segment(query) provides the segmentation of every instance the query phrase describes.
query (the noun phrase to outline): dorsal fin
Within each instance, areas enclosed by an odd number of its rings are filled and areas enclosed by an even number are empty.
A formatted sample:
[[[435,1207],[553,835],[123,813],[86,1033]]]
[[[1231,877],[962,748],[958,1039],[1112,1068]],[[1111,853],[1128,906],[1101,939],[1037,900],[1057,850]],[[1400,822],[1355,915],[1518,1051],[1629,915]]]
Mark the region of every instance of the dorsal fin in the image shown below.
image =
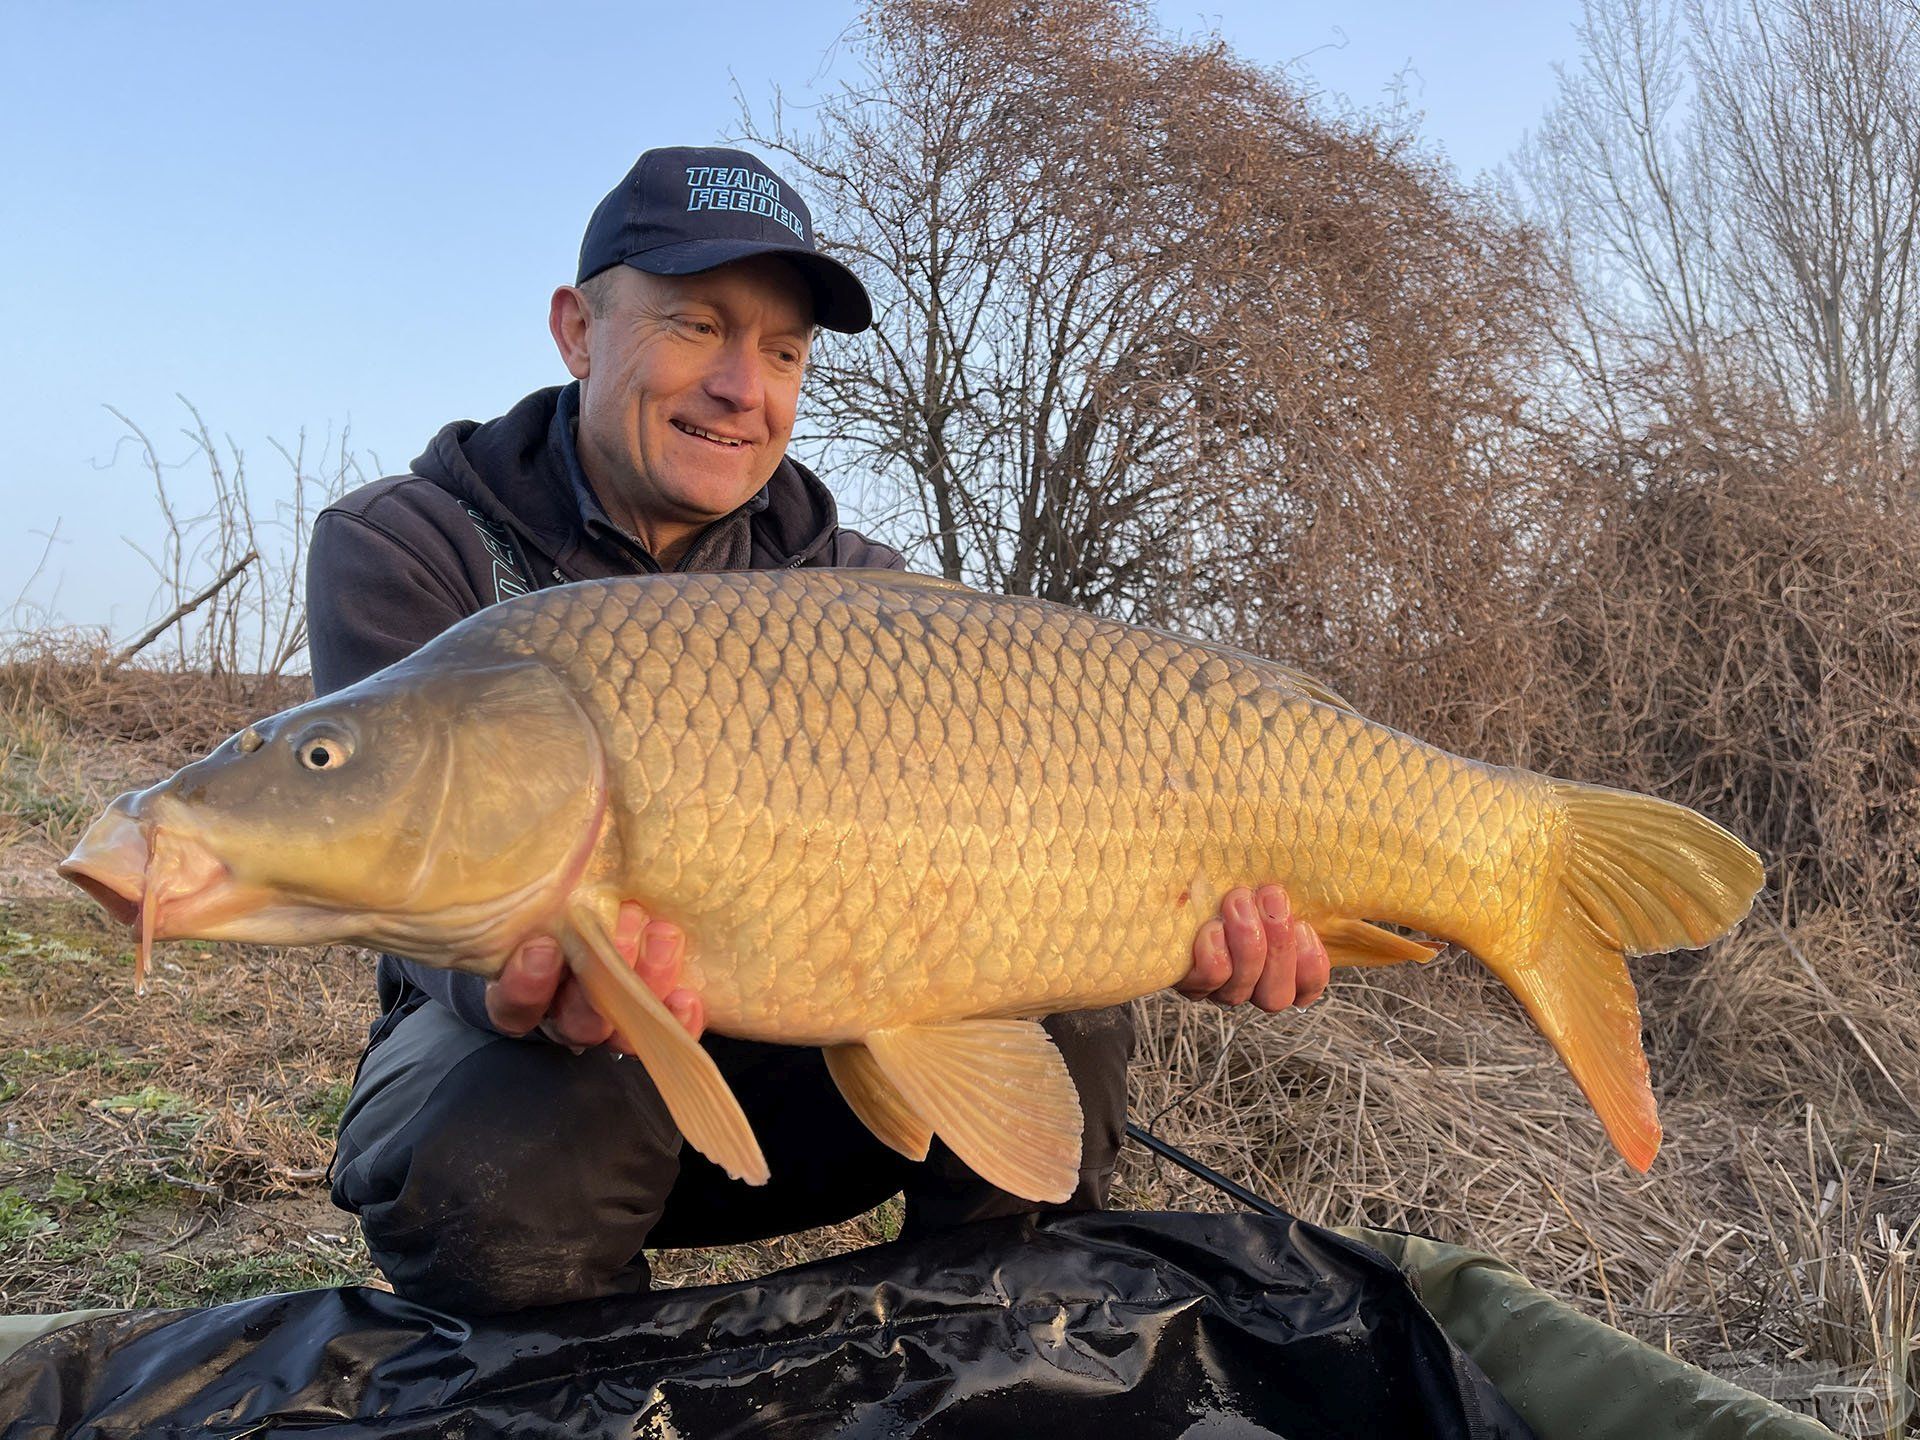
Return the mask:
[[[836,567],[833,573],[841,577],[868,582],[905,590],[925,590],[966,594],[980,594],[973,587],[943,577],[879,567]]]
[[[1266,661],[1269,665],[1281,672],[1285,679],[1295,685],[1311,699],[1351,713],[1358,713],[1353,705],[1313,676],[1292,666],[1276,661]]]
[[[836,568],[837,575],[903,590],[916,590],[969,595],[993,595],[960,582],[938,576],[873,567]],[[1282,677],[1303,692],[1309,699],[1352,713],[1358,713],[1354,706],[1315,677],[1295,667],[1263,657],[1254,657],[1281,673]],[[1193,644],[1192,638],[1173,634],[1173,638]]]

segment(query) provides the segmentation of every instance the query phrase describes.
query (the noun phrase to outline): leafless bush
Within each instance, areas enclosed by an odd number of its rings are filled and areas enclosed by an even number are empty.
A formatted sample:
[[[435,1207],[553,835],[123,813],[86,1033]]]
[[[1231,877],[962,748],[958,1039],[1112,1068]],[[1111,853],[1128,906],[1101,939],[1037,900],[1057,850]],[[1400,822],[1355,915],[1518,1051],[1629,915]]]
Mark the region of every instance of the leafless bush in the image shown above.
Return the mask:
[[[1920,912],[1920,506],[1874,446],[1787,422],[1780,414],[1723,393],[1711,407],[1684,415],[1610,456],[1612,488],[1579,560],[1542,579],[1547,642],[1530,716],[1536,754],[1547,766],[1669,796],[1705,809],[1761,850],[1788,906],[1834,905],[1911,930]]]
[[[870,337],[821,348],[810,378],[811,402],[846,469],[876,476],[914,516],[923,563],[1001,591],[1044,596],[1138,618],[1188,617],[1228,605],[1247,566],[1277,564],[1336,501],[1328,476],[1430,469],[1498,441],[1514,403],[1512,330],[1528,304],[1529,251],[1388,127],[1318,114],[1285,79],[1243,62],[1216,38],[1177,42],[1132,0],[881,1],[869,7],[854,43],[864,74],[818,107],[804,133],[773,124],[751,135],[798,158],[841,252],[868,277],[881,317]],[[1381,543],[1445,544],[1422,531],[1450,517],[1440,508]]]
[[[218,443],[197,409],[183,399],[192,421],[182,432],[191,450],[184,461],[164,460],[146,430],[115,410],[151,478],[164,529],[156,551],[134,544],[159,580],[161,622],[110,658],[125,660],[171,632],[174,669],[200,671],[233,694],[243,694],[260,680],[280,677],[298,665],[305,652],[304,566],[312,521],[327,502],[367,478],[344,430],[336,443],[323,444],[319,466],[311,464],[304,430],[293,447],[270,441],[287,466],[287,477],[264,497],[248,474],[245,454],[230,437]],[[210,501],[197,513],[184,510],[170,473],[190,464],[204,466]]]
[[[0,650],[0,706],[83,740],[108,740],[156,746],[172,768],[199,757],[246,721],[298,702],[311,693],[306,675],[230,673],[230,684],[214,686],[208,671],[116,664],[116,651],[97,634],[56,631],[13,636]]]

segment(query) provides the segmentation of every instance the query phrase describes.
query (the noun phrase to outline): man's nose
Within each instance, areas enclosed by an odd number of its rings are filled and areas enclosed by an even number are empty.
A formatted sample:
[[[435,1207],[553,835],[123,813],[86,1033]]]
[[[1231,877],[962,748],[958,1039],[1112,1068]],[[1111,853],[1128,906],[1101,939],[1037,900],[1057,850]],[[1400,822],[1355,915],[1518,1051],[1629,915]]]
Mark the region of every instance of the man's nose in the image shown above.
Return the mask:
[[[764,377],[757,347],[731,340],[720,351],[707,375],[706,388],[711,395],[738,410],[751,411],[760,408],[764,398]]]

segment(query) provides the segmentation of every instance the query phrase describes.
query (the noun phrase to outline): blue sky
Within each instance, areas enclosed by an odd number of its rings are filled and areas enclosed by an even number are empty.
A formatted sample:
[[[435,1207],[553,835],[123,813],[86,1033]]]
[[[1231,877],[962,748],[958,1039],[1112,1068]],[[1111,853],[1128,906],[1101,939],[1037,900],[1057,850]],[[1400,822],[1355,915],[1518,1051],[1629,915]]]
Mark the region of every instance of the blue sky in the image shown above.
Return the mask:
[[[186,455],[180,394],[246,453],[255,485],[267,488],[286,472],[267,441],[350,431],[354,449],[400,469],[444,421],[494,416],[527,391],[564,378],[544,327],[548,292],[571,275],[584,218],[643,148],[715,141],[735,127],[736,89],[762,108],[776,85],[800,103],[830,80],[830,48],[856,14],[851,3],[684,5],[579,3],[201,3],[197,0],[0,0],[0,335],[0,612],[19,597],[56,524],[60,538],[24,599],[124,637],[147,618],[155,585],[122,536],[150,543],[159,525],[149,486],[107,405],[144,425],[170,459]],[[1242,54],[1370,104],[1404,67],[1424,136],[1470,177],[1501,162],[1554,96],[1553,62],[1573,60],[1577,0],[1480,5],[1229,3],[1159,6],[1164,23],[1187,33],[1216,26]]]

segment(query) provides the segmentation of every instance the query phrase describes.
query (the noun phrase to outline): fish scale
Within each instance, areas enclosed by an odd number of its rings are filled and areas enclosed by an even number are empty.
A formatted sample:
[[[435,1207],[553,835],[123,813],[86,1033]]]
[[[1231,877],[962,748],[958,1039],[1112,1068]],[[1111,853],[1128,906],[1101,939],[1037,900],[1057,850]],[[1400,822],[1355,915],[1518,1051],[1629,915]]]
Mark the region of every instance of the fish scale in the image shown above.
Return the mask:
[[[1481,937],[1510,926],[1535,897],[1498,872],[1525,870],[1527,776],[1457,759],[1307,696],[1284,666],[1056,606],[827,572],[798,594],[790,579],[749,572],[678,577],[673,585],[572,586],[530,598],[491,631],[500,647],[552,665],[587,707],[619,771],[627,888],[689,932],[689,972],[714,1027],[749,1037],[827,1044],[942,1015],[964,993],[973,1013],[1018,1015],[1115,1002],[1182,978],[1194,928],[1231,886],[1283,879],[1302,919],[1351,913]],[[732,668],[721,668],[719,637],[728,637]]]
[[[1382,921],[1466,946],[1509,985],[1566,1061],[1628,1162],[1645,1169],[1660,1138],[1625,955],[1706,943],[1744,915],[1762,878],[1757,856],[1708,819],[1670,803],[1453,756],[1366,718],[1300,671],[1245,653],[1046,603],[893,572],[815,570],[632,577],[559,587],[492,606],[362,683],[259,723],[171,781],[116,800],[61,869],[150,934],[285,941],[352,940],[491,976],[529,934],[557,934],[576,978],[646,1066],[688,1141],[741,1179],[767,1178],[758,1143],[714,1062],[619,957],[609,926],[621,900],[634,899],[686,932],[682,985],[698,992],[713,1031],[822,1048],[846,1101],[886,1144],[919,1159],[936,1133],[983,1177],[1031,1199],[1064,1199],[1077,1179],[1081,1116],[1070,1078],[1035,1016],[1118,1003],[1182,980],[1196,931],[1230,887],[1278,881],[1339,966],[1427,959],[1440,947],[1380,928]],[[328,764],[298,761],[319,735]]]

